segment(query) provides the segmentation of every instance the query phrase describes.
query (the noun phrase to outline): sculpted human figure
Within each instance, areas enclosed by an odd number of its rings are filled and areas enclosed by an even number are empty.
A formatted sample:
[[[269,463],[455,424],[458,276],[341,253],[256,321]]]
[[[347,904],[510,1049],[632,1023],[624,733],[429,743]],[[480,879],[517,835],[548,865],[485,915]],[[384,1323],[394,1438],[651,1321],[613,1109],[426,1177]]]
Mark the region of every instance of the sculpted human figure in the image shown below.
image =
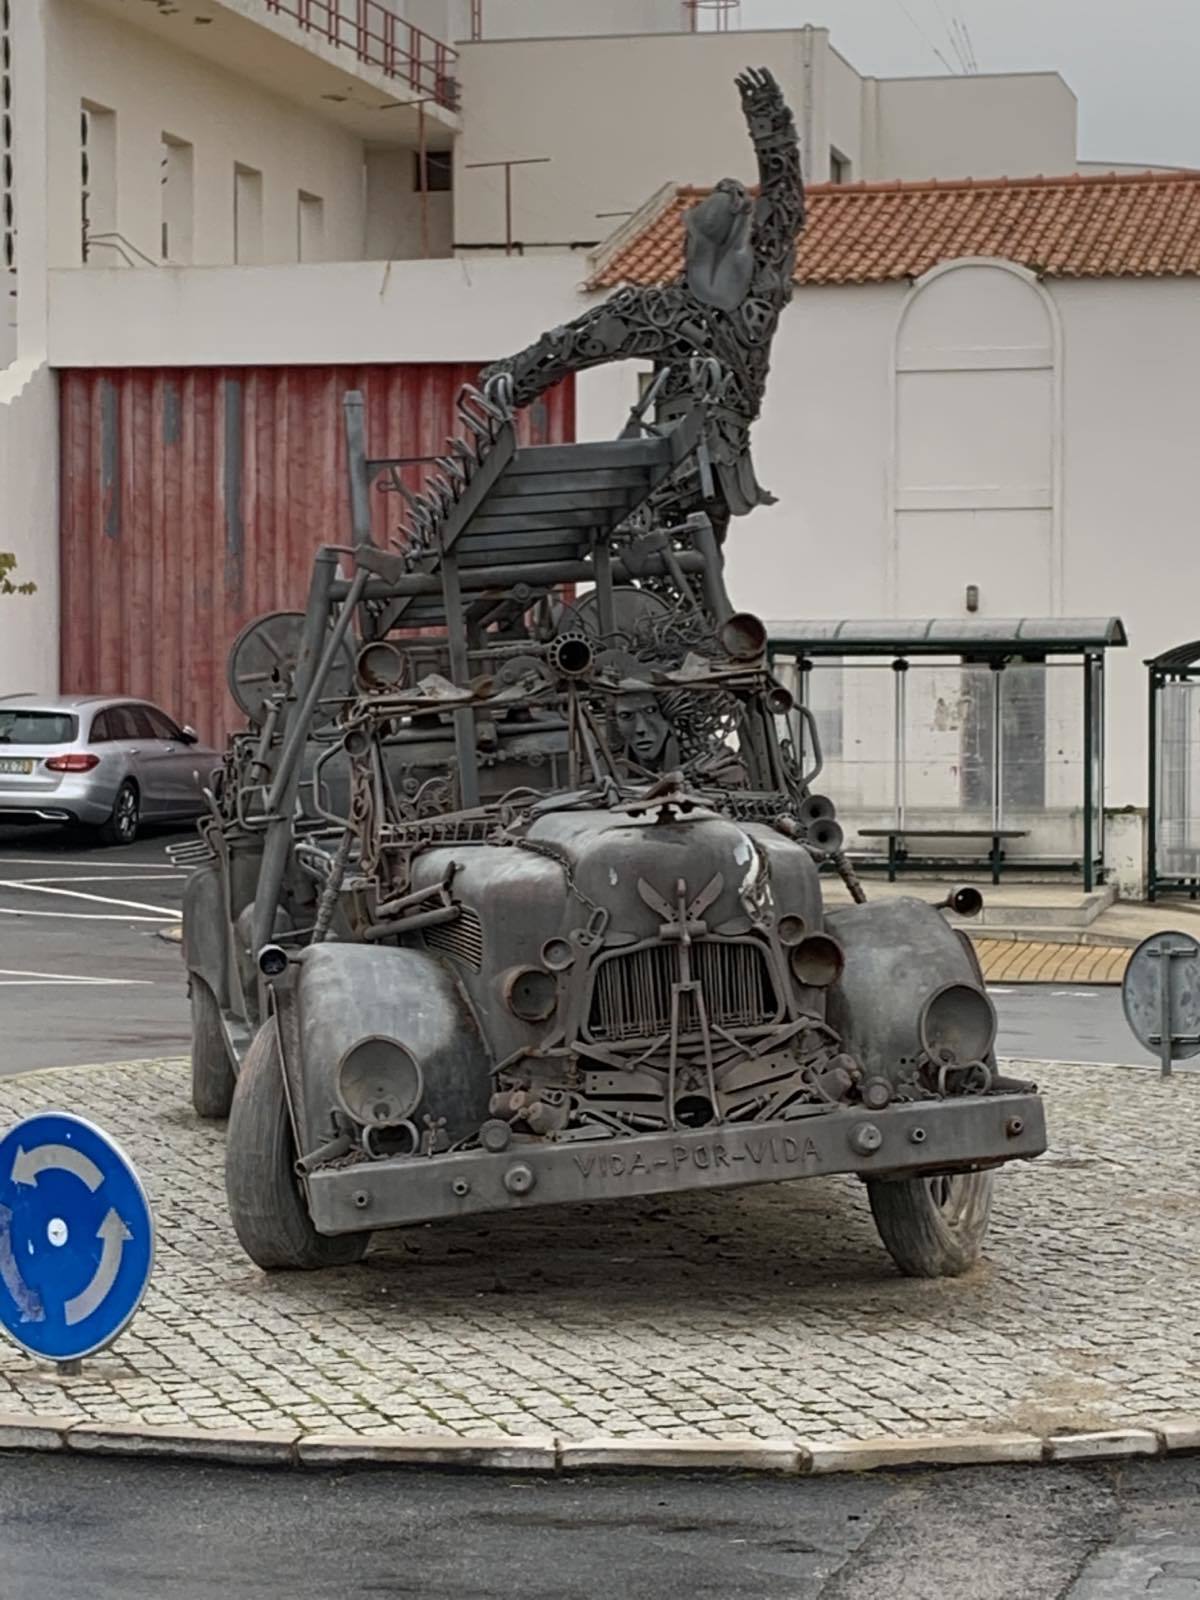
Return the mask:
[[[707,441],[712,470],[709,484],[694,465],[655,496],[654,509],[663,522],[676,522],[694,511],[706,511],[722,539],[729,519],[775,499],[758,484],[750,453],[750,427],[759,414],[769,367],[770,346],[782,311],[791,298],[796,239],[804,221],[804,196],[795,119],[770,71],[750,68],[736,79],[759,165],[760,187],[755,197],[736,179],[726,178],[686,214],[685,270],[678,281],[664,288],[623,287],[601,305],[548,333],[525,350],[486,369],[483,382],[504,372],[512,377],[515,405],[525,406],[569,374],[622,359],[649,360],[664,377],[658,393],[658,418],[664,421],[695,399],[695,358],[715,360],[723,383],[710,408]]]

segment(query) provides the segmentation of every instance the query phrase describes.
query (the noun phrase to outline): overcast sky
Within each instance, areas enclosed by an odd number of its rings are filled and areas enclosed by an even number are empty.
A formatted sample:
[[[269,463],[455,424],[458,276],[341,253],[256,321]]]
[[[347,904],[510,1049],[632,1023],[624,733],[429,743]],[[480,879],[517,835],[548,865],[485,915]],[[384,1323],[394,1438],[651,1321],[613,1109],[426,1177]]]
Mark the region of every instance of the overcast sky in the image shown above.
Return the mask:
[[[980,72],[1057,69],[1077,94],[1080,111],[1080,157],[1086,160],[1200,166],[1200,0],[1038,0],[741,0],[742,28],[796,26],[809,22],[829,28],[833,44],[865,75],[912,75],[945,71],[937,53],[959,70],[949,31],[953,19],[966,23]]]

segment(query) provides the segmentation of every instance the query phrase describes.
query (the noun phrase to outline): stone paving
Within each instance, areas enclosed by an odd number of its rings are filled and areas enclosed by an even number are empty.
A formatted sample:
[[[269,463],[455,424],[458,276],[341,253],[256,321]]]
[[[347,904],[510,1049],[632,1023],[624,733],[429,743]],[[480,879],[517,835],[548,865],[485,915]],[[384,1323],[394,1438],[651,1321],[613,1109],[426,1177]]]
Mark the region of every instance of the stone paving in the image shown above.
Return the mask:
[[[150,1425],[411,1434],[706,1437],[833,1441],[883,1435],[1127,1427],[1200,1411],[1200,1206],[1196,1141],[1200,1081],[1133,1069],[1033,1066],[1048,1097],[1052,1151],[1000,1174],[987,1262],[965,1279],[928,1282],[899,1278],[877,1241],[860,1185],[838,1179],[425,1226],[380,1237],[362,1266],[316,1275],[263,1275],[242,1256],[226,1216],[222,1180],[223,1128],[198,1122],[189,1108],[184,1061],[72,1069],[0,1080],[0,1125],[50,1106],[81,1111],[117,1135],[141,1169],[161,1230],[156,1273],[143,1308],[116,1346],[68,1378],[0,1342],[0,1409]]]

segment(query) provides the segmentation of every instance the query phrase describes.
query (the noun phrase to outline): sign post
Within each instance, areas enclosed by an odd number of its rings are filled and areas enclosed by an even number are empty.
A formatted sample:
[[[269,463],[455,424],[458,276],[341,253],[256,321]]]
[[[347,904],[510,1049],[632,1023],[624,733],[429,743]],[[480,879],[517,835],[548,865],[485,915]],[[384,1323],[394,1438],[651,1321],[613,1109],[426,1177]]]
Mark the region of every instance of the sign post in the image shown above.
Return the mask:
[[[1191,1057],[1200,1049],[1200,945],[1190,934],[1172,931],[1151,935],[1137,947],[1128,964],[1122,986],[1123,1009],[1131,1029],[1145,1048],[1158,1050],[1162,1076],[1171,1076],[1173,1062]]]
[[[0,1140],[0,1324],[27,1353],[54,1361],[67,1371],[78,1371],[81,1360],[112,1343],[127,1325],[143,1298],[153,1265],[155,1233],[153,1216],[138,1175],[121,1148],[95,1125],[71,1113],[51,1112],[23,1119]]]

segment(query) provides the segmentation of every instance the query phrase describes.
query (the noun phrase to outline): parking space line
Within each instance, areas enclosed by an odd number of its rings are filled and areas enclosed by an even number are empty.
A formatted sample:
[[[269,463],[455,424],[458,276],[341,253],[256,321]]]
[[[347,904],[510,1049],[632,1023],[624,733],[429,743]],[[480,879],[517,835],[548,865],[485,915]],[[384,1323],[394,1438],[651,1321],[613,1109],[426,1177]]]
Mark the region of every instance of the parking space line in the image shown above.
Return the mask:
[[[164,923],[178,923],[180,918],[179,911],[148,916],[130,912],[125,913],[77,912],[62,910],[28,910],[0,906],[0,915],[98,921],[103,920],[127,923],[143,922],[157,925]]]
[[[184,872],[164,872],[157,876],[137,878],[126,875],[78,875],[67,877],[34,877],[8,881],[38,885],[42,884],[115,882],[140,883],[167,881],[176,881],[187,878],[188,874]],[[0,889],[6,881],[0,877]]]
[[[90,859],[73,859],[69,857],[41,858],[25,858],[9,857],[0,852],[0,867],[11,865],[23,866],[28,865],[55,867],[67,867],[76,866],[85,867],[104,864]],[[161,872],[168,869],[167,862],[142,862],[117,859],[111,865],[138,871]]]
[[[0,883],[0,893],[12,890],[48,895],[55,895],[148,912],[156,912],[174,919],[178,917],[178,908],[168,908],[148,903],[131,901],[109,896],[98,895],[72,889],[56,888],[21,880],[8,880]]]
[[[29,971],[17,969],[0,969],[0,986],[13,986],[18,983],[41,984],[47,983],[92,986],[153,986],[153,980],[139,980]]]

